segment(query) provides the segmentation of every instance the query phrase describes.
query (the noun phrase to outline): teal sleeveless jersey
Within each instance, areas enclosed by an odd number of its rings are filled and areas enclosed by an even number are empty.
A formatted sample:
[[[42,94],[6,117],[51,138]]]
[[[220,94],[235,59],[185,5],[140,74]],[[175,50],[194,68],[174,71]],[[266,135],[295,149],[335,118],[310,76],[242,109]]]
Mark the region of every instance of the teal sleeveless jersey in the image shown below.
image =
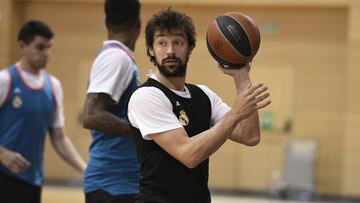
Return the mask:
[[[53,119],[56,103],[49,74],[44,71],[44,86],[39,89],[33,89],[27,86],[23,81],[20,74],[15,66],[11,66],[8,70],[11,76],[11,84],[9,94],[0,110],[0,144],[8,149],[19,153],[32,164],[25,172],[17,174],[16,175],[0,164],[0,170],[5,173],[16,178],[23,180],[33,185],[42,186],[44,174],[43,165],[43,159],[45,138],[47,131],[51,126]]]
[[[113,195],[119,195],[138,194],[138,185],[140,177],[140,167],[137,160],[135,146],[132,137],[129,135],[115,135],[103,132],[92,130],[91,132],[93,141],[90,147],[90,159],[85,173],[84,184],[84,189],[85,193],[91,192],[100,189],[105,191]],[[123,77],[132,77],[132,80],[121,97],[118,103],[108,110],[118,117],[127,120],[127,105],[131,95],[137,89],[137,79],[138,75],[137,68],[133,60],[133,70],[132,75]],[[103,48],[100,52],[109,48],[117,48],[122,49],[126,52],[125,48],[116,43],[110,43]]]

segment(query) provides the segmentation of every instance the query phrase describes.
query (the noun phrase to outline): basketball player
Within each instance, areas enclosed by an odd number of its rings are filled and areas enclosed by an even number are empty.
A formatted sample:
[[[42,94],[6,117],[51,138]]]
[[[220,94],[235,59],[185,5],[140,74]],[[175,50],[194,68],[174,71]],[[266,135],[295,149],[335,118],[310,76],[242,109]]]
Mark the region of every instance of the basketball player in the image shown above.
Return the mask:
[[[65,133],[64,124],[62,87],[58,79],[43,70],[47,65],[51,52],[53,33],[47,25],[39,21],[29,21],[23,25],[18,35],[18,40],[21,56],[21,60],[7,69],[0,72],[0,183],[0,202],[33,203],[39,203],[41,198],[41,188],[44,179],[43,162],[45,135],[49,131],[51,142],[56,152],[69,164],[81,173],[85,170],[86,164],[75,149],[72,143]]]
[[[84,189],[87,203],[123,203],[134,202],[138,192],[138,186],[140,175],[140,171],[133,140],[130,136],[131,129],[127,119],[127,110],[126,106],[131,95],[138,85],[138,70],[135,63],[134,54],[135,44],[140,32],[140,4],[138,0],[105,0],[106,25],[108,30],[108,40],[104,41],[103,46],[95,60],[92,67],[89,80],[88,92],[83,112],[83,124],[85,128],[91,129],[93,141],[90,147],[90,158],[85,175],[84,184]]]
[[[257,110],[265,107],[271,102],[265,99],[269,96],[266,87],[261,84],[252,85],[249,76],[250,64],[235,70],[222,70],[234,78],[238,94],[231,109],[212,91],[204,85],[194,85],[185,83],[187,63],[196,41],[194,28],[191,18],[184,14],[169,8],[154,15],[146,25],[146,42],[148,55],[157,68],[154,74],[138,89],[134,92],[130,99],[128,109],[129,120],[136,133],[134,137],[141,166],[141,175],[139,200],[136,202],[160,202],[167,203],[180,202],[203,203],[211,201],[207,183],[208,179],[208,158],[229,139],[248,146],[253,146],[259,143],[260,135],[258,116]]]

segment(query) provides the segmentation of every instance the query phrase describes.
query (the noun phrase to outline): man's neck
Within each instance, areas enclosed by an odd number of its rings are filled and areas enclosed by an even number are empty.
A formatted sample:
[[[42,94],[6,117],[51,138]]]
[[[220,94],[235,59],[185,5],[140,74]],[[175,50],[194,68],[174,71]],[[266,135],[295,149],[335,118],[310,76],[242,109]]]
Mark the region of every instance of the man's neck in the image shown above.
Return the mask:
[[[127,46],[130,50],[134,51],[135,47],[135,42],[132,38],[129,33],[109,33],[108,36],[108,40],[116,40],[122,43]]]
[[[185,76],[177,77],[166,77],[162,75],[159,71],[156,71],[155,75],[159,82],[166,86],[167,88],[172,89],[178,91],[185,91]]]
[[[32,67],[23,57],[19,62],[18,64],[19,68],[20,68],[25,71],[34,75],[39,75],[40,71],[41,71],[41,69],[37,69]]]

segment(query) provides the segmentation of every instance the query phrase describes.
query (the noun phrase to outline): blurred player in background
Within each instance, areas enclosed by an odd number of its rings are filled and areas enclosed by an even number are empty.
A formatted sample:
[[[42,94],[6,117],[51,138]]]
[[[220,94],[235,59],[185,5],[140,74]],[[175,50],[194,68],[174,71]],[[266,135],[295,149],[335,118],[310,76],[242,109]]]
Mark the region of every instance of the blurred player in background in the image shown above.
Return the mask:
[[[72,143],[66,134],[64,127],[63,98],[62,88],[59,80],[45,71],[44,69],[48,63],[51,52],[53,33],[47,25],[39,21],[29,21],[23,25],[18,35],[18,40],[21,56],[21,60],[7,69],[0,72],[0,190],[0,202],[33,203],[37,203],[41,202],[41,191],[44,178],[43,159],[45,138],[48,131],[52,145],[59,156],[79,172],[83,173],[86,167],[86,164],[75,149]]]
[[[91,130],[93,141],[90,147],[90,159],[86,171],[84,181],[84,190],[87,203],[129,203],[134,202],[139,191],[138,186],[140,175],[140,170],[132,137],[130,135],[131,129],[127,119],[127,104],[130,97],[133,92],[138,86],[138,70],[135,61],[134,54],[135,44],[138,38],[141,26],[140,17],[140,2],[137,0],[106,0],[105,4],[106,26],[108,30],[108,40],[103,42],[103,47],[98,54],[93,64],[90,75],[86,100],[83,112],[83,126]]]

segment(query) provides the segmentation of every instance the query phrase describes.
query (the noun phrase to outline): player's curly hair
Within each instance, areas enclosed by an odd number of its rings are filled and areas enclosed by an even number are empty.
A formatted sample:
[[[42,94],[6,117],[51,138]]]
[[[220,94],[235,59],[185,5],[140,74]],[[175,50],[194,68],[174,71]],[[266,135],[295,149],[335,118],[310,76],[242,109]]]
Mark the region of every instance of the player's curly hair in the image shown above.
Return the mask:
[[[150,55],[149,50],[153,48],[154,36],[156,31],[166,31],[164,32],[178,31],[180,30],[185,32],[187,36],[188,44],[191,51],[196,45],[196,34],[192,19],[184,13],[175,10],[170,7],[168,9],[160,11],[160,12],[152,16],[152,17],[148,22],[145,29],[146,41],[147,50],[147,54],[149,57],[151,62],[155,64],[155,57]]]

